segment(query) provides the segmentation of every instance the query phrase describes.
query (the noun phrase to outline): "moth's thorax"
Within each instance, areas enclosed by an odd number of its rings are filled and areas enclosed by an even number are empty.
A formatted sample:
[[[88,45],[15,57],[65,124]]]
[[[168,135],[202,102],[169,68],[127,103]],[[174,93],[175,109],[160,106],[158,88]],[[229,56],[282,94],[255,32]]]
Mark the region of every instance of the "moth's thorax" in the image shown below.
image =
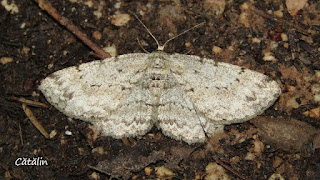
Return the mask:
[[[158,104],[161,94],[162,91],[165,86],[167,79],[169,70],[168,65],[168,56],[166,53],[162,52],[156,52],[158,53],[153,53],[150,57],[150,63],[148,67],[147,73],[148,81],[148,87],[150,90],[152,98],[152,101],[153,105],[158,105]]]

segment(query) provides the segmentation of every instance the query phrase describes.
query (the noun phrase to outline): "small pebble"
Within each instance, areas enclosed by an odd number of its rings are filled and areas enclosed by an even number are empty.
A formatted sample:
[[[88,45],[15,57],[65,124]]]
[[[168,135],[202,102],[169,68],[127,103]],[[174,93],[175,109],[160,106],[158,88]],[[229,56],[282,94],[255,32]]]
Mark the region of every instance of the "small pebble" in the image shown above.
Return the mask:
[[[123,26],[127,24],[130,20],[130,15],[128,14],[115,14],[117,15],[113,15],[112,18],[111,23],[114,25],[120,27],[118,26]]]
[[[94,31],[93,33],[93,37],[97,40],[101,40],[102,36],[102,34],[98,31]]]
[[[14,61],[12,57],[2,57],[0,60],[1,65],[2,64],[5,64],[10,63]]]
[[[160,178],[166,178],[175,176],[175,172],[174,174],[173,171],[170,169],[163,166],[159,166],[161,167],[156,167],[155,170],[156,175]]]
[[[72,132],[68,130],[64,132],[66,133],[65,134],[69,136],[73,135],[72,134]]]

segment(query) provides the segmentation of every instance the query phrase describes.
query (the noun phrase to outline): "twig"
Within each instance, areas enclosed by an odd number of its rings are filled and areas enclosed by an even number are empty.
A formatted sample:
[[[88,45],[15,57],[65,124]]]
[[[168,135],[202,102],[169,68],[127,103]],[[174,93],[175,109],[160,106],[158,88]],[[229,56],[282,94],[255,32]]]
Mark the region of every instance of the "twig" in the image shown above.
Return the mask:
[[[122,140],[122,141],[126,146],[130,146],[130,141],[129,143],[128,138],[124,137],[120,139]]]
[[[102,169],[94,166],[88,165],[86,166],[88,167],[95,170],[105,174],[110,175],[107,171],[105,171]]]
[[[256,14],[268,19],[275,21],[281,24],[285,24],[289,26],[293,27],[298,31],[301,33],[305,34],[306,35],[314,34],[316,32],[310,29],[308,30],[306,30],[298,25],[297,25],[293,23],[277,17],[273,15],[266,13],[264,11],[256,9],[253,5],[249,6],[250,9],[256,13]]]
[[[80,29],[75,26],[70,20],[65,17],[61,16],[58,12],[51,4],[51,3],[46,0],[33,0],[38,3],[39,7],[44,10],[49,14],[62,25],[66,27],[69,30],[76,36],[92,49],[99,58],[104,59],[112,56],[104,51],[97,45],[90,40],[89,40],[85,34],[80,31]]]
[[[39,107],[48,108],[49,106],[43,103],[29,100],[21,97],[22,98],[12,97],[7,99],[10,99],[21,102],[34,107]]]
[[[45,136],[45,138],[49,139],[49,135],[44,128],[38,121],[35,116],[34,116],[32,112],[27,106],[24,102],[22,105],[22,107],[25,113],[35,127],[40,131],[43,136]]]
[[[19,123],[19,131],[21,142],[22,146],[24,143],[23,142],[22,131],[20,121]]]
[[[232,173],[236,176],[243,180],[249,179],[250,178],[246,177],[238,172],[234,170],[234,169],[229,166],[225,164],[219,159],[215,157],[212,158],[217,162],[215,163],[217,163],[222,166],[222,167],[226,169]]]

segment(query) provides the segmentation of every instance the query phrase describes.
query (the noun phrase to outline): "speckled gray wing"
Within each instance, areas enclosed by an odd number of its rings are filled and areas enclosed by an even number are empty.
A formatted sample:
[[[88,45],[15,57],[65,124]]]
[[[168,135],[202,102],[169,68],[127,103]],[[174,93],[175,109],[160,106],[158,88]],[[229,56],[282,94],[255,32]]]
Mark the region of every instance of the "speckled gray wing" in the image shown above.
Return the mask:
[[[161,129],[164,134],[168,136],[178,140],[182,140],[190,144],[197,142],[205,142],[206,138],[204,131],[210,136],[212,136],[217,133],[220,133],[223,129],[223,125],[220,125],[208,122],[206,118],[201,114],[199,114],[197,109],[194,106],[192,101],[187,97],[185,93],[179,86],[172,74],[169,74],[167,81],[163,90],[159,101],[158,114],[158,122],[157,126]]]
[[[270,106],[271,106],[278,97],[281,92],[279,85],[264,74],[226,63],[216,62],[211,59],[202,58],[195,56],[176,54],[170,56],[170,70],[181,88],[185,94],[199,111],[200,114],[207,118],[208,121],[218,124],[229,124],[237,122],[242,122],[250,119],[260,114]]]
[[[149,89],[146,88],[139,84],[134,88],[133,88],[130,94],[124,102],[118,106],[115,110],[111,112],[109,116],[104,119],[106,120],[100,121],[96,121],[94,122],[101,131],[103,135],[108,136],[112,136],[116,138],[129,137],[139,135],[143,135],[149,131],[153,127],[154,121],[152,121],[152,116],[151,95]]]
[[[147,89],[143,89],[139,84],[140,79],[144,76],[148,61],[146,54],[139,53],[118,56],[117,58],[110,58],[100,61],[95,61],[60,70],[43,79],[39,88],[45,96],[48,101],[60,111],[70,117],[81,119],[92,123],[101,129],[103,134],[112,136],[118,138],[125,136],[132,136],[145,133],[152,127],[151,117],[151,113],[146,103],[150,99],[150,94]]]

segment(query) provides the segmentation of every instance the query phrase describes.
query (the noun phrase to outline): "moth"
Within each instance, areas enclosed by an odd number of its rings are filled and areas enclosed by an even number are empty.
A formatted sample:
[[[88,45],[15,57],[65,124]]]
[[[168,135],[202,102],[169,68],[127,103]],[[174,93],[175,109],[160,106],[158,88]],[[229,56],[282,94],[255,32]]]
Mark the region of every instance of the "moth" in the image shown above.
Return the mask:
[[[89,122],[99,129],[103,135],[116,138],[129,137],[146,134],[153,126],[158,127],[166,135],[177,140],[182,140],[190,144],[205,141],[206,137],[205,133],[211,136],[223,130],[224,125],[243,122],[249,120],[262,113],[273,104],[281,93],[278,83],[264,74],[234,65],[192,55],[170,54],[163,52],[164,46],[168,41],[164,45],[159,47],[157,52],[149,53],[138,53],[126,54],[101,60],[94,61],[63,69],[53,73],[41,81],[39,88],[49,102],[56,108],[67,116]]]

